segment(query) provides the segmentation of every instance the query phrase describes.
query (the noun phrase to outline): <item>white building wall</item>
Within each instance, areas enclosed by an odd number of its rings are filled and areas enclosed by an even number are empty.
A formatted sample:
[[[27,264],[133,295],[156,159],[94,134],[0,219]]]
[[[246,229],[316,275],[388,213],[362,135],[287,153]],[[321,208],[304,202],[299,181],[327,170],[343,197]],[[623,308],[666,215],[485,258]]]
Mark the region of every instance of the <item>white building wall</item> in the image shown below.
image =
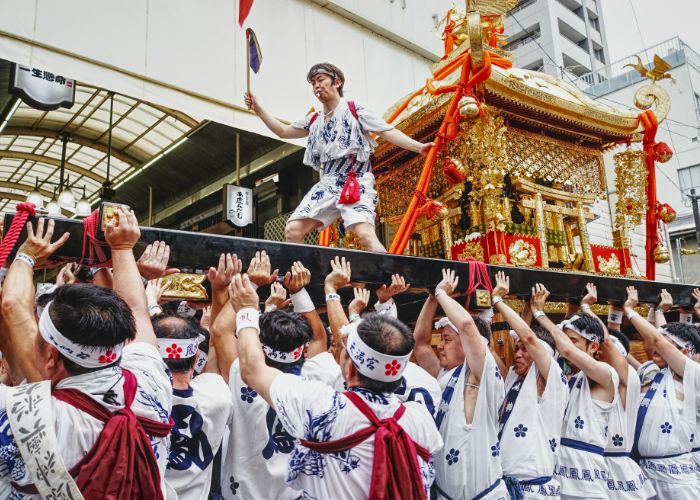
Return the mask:
[[[78,80],[183,111],[199,118],[205,118],[265,135],[271,135],[259,119],[244,109],[243,96],[246,89],[246,45],[244,31],[237,24],[237,1],[229,0],[63,0],[0,0],[0,58],[57,72]],[[442,42],[434,31],[434,14],[441,19],[453,3],[448,0],[345,0],[331,1],[309,0],[267,0],[255,2],[245,26],[255,29],[264,54],[260,74],[252,75],[251,88],[269,112],[278,117],[290,121],[302,116],[317,103],[305,79],[306,72],[312,64],[324,61],[335,62],[347,76],[346,94],[381,113],[402,96],[423,85],[429,73],[428,66],[442,55]]]

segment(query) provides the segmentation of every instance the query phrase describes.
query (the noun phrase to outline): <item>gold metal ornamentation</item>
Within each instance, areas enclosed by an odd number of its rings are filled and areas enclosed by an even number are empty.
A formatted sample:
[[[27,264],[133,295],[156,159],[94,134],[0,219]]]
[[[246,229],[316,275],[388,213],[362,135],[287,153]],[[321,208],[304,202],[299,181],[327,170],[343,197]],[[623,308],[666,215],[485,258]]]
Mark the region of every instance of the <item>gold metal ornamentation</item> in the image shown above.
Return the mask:
[[[598,265],[600,272],[604,273],[613,274],[620,274],[620,262],[617,255],[613,254],[610,258],[606,260],[603,256],[598,256]]]
[[[518,239],[510,245],[509,252],[511,264],[518,266],[533,266],[537,260],[536,248],[532,244],[521,239]]]
[[[208,295],[205,288],[202,284],[206,278],[206,275],[202,275],[187,273],[176,273],[161,278],[167,284],[167,288],[163,294],[163,298],[189,300],[208,300]]]
[[[471,258],[484,263],[484,251],[480,241],[479,240],[471,242],[466,242],[464,248],[462,252],[457,255],[459,261],[465,261]]]
[[[670,260],[670,256],[668,250],[665,246],[661,244],[656,244],[658,245],[654,248],[653,255],[654,261],[657,263],[665,263]]]
[[[487,290],[483,289],[477,289],[475,292],[475,307],[481,309],[487,309],[491,307],[491,295]]]
[[[626,233],[631,229],[641,223],[646,212],[646,195],[647,173],[644,151],[628,149],[614,155],[613,159],[615,164],[615,182],[618,198],[616,204],[615,227],[621,229]]]

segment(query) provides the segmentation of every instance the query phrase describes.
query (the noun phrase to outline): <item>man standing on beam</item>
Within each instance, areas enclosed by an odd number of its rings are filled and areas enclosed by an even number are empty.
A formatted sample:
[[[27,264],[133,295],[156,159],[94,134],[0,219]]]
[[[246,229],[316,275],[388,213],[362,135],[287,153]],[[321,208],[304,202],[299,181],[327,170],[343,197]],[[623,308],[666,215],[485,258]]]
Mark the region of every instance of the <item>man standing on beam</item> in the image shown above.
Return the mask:
[[[261,107],[255,96],[248,92],[245,96],[245,104],[260,117],[268,128],[279,137],[288,139],[309,137],[303,163],[320,172],[321,178],[309,191],[288,221],[285,230],[286,242],[301,243],[309,232],[329,226],[340,216],[347,228],[355,232],[363,248],[370,251],[387,252],[376,236],[374,225],[378,198],[374,185],[370,156],[377,144],[369,132],[373,132],[399,147],[421,154],[427,154],[434,143],[420,143],[394,128],[365,106],[343,97],[344,73],[330,62],[313,65],[307,75],[307,80],[312,86],[313,92],[323,106],[322,111],[312,113],[290,125],[285,124],[272,116]]]

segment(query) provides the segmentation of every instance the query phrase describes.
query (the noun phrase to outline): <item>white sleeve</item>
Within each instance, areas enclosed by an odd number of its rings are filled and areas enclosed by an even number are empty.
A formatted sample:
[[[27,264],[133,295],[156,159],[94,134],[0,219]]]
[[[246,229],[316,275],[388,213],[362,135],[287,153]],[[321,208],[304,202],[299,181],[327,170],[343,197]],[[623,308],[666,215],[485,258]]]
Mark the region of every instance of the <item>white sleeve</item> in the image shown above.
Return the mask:
[[[483,370],[480,382],[481,391],[479,391],[478,399],[485,393],[486,403],[490,416],[497,418],[500,407],[505,397],[504,381],[492,353],[486,348],[486,353]],[[467,365],[466,359],[464,364]],[[465,377],[465,384],[467,380]]]
[[[378,300],[374,306],[375,312],[382,315],[386,315],[393,318],[398,319],[397,307],[393,298],[392,298],[381,304]]]
[[[302,368],[301,374],[304,379],[320,381],[340,391],[344,390],[344,379],[339,365],[331,354],[327,352],[322,352],[306,360]]]
[[[294,121],[291,125],[293,128],[306,130],[308,131],[310,127],[310,124],[311,118],[317,113],[313,112],[305,116],[304,118]]]
[[[358,116],[358,120],[365,132],[381,132],[391,130],[395,128],[377,115],[371,110],[362,104],[356,103],[356,108]]]
[[[274,379],[270,387],[270,398],[283,426],[293,437],[323,441],[327,440],[336,421],[338,411],[341,406],[341,394],[322,382],[302,379],[292,374],[281,374]]]

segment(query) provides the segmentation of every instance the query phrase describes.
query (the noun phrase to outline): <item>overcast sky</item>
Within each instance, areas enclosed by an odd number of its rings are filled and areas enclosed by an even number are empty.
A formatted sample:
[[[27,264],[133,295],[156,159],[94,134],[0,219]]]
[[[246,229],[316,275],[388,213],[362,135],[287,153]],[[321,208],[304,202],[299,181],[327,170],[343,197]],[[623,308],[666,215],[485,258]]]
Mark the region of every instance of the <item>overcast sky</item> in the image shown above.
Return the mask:
[[[696,51],[700,53],[700,0],[597,0],[602,7],[611,61],[611,63],[637,52],[641,52],[644,46],[649,47],[674,37],[678,36]],[[636,14],[641,32],[641,37],[634,18],[633,7]]]

